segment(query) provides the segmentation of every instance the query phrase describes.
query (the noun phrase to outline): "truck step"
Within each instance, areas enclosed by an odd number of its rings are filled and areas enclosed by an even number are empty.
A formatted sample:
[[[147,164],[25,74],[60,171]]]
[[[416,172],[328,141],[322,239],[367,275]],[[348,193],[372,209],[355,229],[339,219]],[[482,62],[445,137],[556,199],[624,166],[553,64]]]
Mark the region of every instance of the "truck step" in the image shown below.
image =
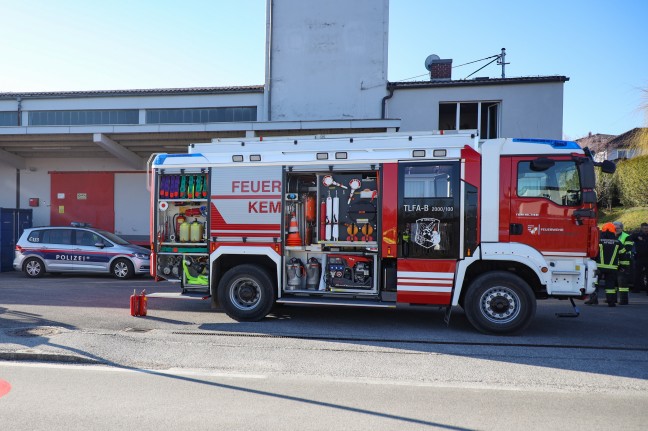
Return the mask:
[[[205,292],[192,291],[183,293],[181,292],[160,292],[152,293],[145,295],[149,298],[179,299],[192,300],[202,300],[207,299],[211,296]]]
[[[277,299],[276,303],[287,304],[314,305],[325,305],[354,307],[377,308],[396,308],[396,303],[390,302],[380,302],[376,300],[342,298],[319,297],[285,297]]]

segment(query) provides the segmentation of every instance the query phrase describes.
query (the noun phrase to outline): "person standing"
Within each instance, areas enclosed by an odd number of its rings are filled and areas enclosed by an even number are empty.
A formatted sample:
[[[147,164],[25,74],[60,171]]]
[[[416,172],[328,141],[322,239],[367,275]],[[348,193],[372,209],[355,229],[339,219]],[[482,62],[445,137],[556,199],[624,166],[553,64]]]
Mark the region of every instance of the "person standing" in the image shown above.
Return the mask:
[[[641,226],[640,231],[631,235],[629,239],[634,243],[635,254],[634,281],[633,292],[639,292],[642,290],[646,290],[648,295],[648,288],[646,280],[646,276],[648,276],[648,223],[642,223]]]
[[[617,275],[617,285],[619,296],[619,305],[628,305],[629,301],[629,284],[631,272],[631,256],[633,243],[629,238],[629,234],[623,231],[624,227],[622,221],[615,221],[613,223],[615,227],[616,237],[623,246],[619,253],[619,265]]]
[[[615,226],[611,223],[607,223],[603,225],[599,243],[599,252],[596,258],[598,270],[598,286],[603,286],[606,294],[606,301],[609,307],[616,306],[617,299],[616,282],[619,258],[619,252],[622,248],[621,243],[616,239],[615,230]],[[598,304],[597,293],[596,290],[585,304]]]

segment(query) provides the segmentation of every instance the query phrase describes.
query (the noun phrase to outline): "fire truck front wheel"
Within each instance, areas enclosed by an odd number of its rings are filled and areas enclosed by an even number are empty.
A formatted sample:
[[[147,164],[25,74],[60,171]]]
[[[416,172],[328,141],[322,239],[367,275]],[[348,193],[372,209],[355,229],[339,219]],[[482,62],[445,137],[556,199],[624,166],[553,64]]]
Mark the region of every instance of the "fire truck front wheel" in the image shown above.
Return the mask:
[[[237,321],[259,321],[269,313],[274,303],[274,293],[273,284],[267,273],[259,267],[254,265],[240,265],[229,270],[220,281],[218,288],[218,300],[228,316]]]
[[[527,283],[515,274],[503,271],[496,271],[481,275],[470,284],[464,300],[464,310],[469,321],[479,332],[495,334],[514,334],[522,331],[529,325],[535,314],[536,308],[535,296]]]

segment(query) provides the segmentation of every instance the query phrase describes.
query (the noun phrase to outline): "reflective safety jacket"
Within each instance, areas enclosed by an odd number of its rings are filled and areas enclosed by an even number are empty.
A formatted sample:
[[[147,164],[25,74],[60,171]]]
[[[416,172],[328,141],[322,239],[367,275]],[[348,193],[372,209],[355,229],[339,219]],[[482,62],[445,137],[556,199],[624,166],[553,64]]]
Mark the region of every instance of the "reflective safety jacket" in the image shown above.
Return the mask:
[[[604,269],[617,270],[619,265],[619,256],[623,246],[619,240],[618,241],[613,233],[603,232],[599,242],[599,252],[596,260],[598,268]]]
[[[630,267],[631,264],[632,250],[634,244],[632,240],[629,239],[630,235],[626,232],[622,232],[618,237],[618,239],[621,243],[623,247],[619,252],[619,267]]]

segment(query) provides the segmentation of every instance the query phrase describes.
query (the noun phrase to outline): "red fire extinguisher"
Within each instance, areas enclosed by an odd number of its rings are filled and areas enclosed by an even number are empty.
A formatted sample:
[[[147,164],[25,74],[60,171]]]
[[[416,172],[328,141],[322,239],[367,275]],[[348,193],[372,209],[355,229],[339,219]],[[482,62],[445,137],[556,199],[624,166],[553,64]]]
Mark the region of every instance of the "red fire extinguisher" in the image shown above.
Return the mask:
[[[137,295],[135,289],[133,293],[130,298],[130,312],[131,316],[147,316],[147,298],[145,294],[145,290],[142,291],[140,295]]]

